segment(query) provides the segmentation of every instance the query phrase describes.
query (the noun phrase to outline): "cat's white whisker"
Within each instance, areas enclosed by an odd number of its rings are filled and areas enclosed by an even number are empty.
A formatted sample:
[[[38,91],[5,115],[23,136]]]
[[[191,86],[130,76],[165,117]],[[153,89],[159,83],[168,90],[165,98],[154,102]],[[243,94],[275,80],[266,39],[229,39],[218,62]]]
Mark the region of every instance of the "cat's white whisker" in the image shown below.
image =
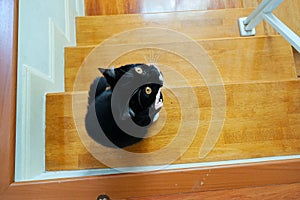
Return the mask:
[[[160,55],[160,51],[157,51],[159,52],[155,55],[154,60],[154,62],[157,63],[159,59],[161,54]]]
[[[145,59],[146,63],[149,63],[149,61],[147,57],[145,56],[147,55],[143,55],[144,59]]]
[[[152,65],[157,65],[161,55],[162,54],[160,50],[149,50],[148,52],[143,55],[144,59],[145,60],[147,64]]]
[[[152,62],[156,61],[154,60],[155,58],[155,54],[153,50],[151,52],[151,62]]]

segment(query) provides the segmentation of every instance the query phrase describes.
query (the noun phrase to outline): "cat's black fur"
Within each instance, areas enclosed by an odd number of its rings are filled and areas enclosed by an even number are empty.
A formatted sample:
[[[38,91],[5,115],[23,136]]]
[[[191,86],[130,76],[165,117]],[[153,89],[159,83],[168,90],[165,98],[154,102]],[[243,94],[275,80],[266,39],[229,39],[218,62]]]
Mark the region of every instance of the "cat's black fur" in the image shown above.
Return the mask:
[[[104,77],[97,77],[91,87],[90,86],[88,111],[86,117],[86,129],[89,135],[97,142],[110,147],[118,147],[122,148],[136,143],[142,140],[147,133],[147,129],[153,122],[155,116],[160,111],[161,107],[156,107],[158,98],[162,106],[162,95],[159,91],[163,84],[162,75],[156,66],[143,64],[130,64],[118,68],[104,69],[99,69]],[[130,125],[130,120],[134,122],[139,128]],[[117,125],[128,127],[125,130]],[[127,134],[129,132],[135,136]],[[127,92],[131,92],[128,96]],[[117,119],[119,123],[116,123]]]

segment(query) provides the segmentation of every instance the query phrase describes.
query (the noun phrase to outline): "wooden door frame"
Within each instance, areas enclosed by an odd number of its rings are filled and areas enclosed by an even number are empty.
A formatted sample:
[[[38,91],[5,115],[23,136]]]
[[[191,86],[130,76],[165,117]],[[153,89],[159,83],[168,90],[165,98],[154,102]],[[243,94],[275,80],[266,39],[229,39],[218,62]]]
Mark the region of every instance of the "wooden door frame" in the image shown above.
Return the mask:
[[[207,191],[271,185],[278,184],[300,183],[300,159],[277,161],[263,162],[248,164],[233,165],[190,169],[174,170],[155,172],[130,174],[99,176],[52,180],[44,181],[22,182],[14,182],[15,158],[16,112],[16,93],[17,65],[18,5],[18,0],[0,0],[0,75],[0,199],[82,199],[96,199],[98,195],[106,193],[110,195],[113,199],[144,196]]]

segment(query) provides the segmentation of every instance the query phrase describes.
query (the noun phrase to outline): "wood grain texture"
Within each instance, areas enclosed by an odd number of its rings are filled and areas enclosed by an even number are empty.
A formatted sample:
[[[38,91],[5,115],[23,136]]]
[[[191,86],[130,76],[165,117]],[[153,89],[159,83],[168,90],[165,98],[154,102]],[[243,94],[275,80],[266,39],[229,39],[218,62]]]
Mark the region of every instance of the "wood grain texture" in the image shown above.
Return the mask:
[[[171,29],[187,35],[196,40],[205,39],[233,37],[240,37],[239,30],[237,24],[237,18],[249,15],[254,9],[221,9],[223,10],[201,11],[178,12],[172,13],[139,14],[104,16],[82,17],[78,17],[76,21],[77,39],[77,46],[92,45],[98,45],[104,40],[116,34],[133,29],[137,28],[154,27]],[[262,23],[256,27],[257,35],[275,34],[267,32],[270,31],[264,27]],[[164,37],[166,42],[169,40],[168,35],[159,35],[161,41]],[[120,40],[118,44],[122,44]]]
[[[172,0],[166,1],[132,0],[134,1],[112,0],[85,0],[86,16],[105,15],[135,13],[144,13],[167,12],[178,11],[199,10],[203,10],[237,8],[248,8],[257,7],[261,0],[235,0],[237,1],[229,0],[205,0],[201,1],[185,0],[174,1]],[[291,0],[287,1],[284,1],[274,12],[282,21],[296,33],[300,36],[300,12],[298,12],[300,9],[300,0]],[[262,23],[265,32],[269,34],[278,34],[269,24],[264,21]],[[300,57],[299,53],[295,53],[296,58]]]
[[[293,52],[295,65],[296,69],[297,76],[300,77],[300,53],[298,52],[297,51],[297,50],[293,48]]]
[[[85,12],[87,16],[104,15],[126,14],[143,13],[169,12],[180,11],[203,10],[222,9],[239,8],[243,8],[256,7],[260,1],[255,0],[249,1],[251,0],[203,0],[199,1],[191,0],[166,0],[162,1],[158,0],[100,0],[85,0]]]
[[[284,23],[297,34],[300,36],[300,11],[299,13],[300,7],[300,0],[291,0],[287,1],[283,1],[283,2],[274,12],[275,15]]]
[[[10,183],[12,183],[14,179],[14,158],[15,126],[16,98],[16,79],[17,57],[17,30],[18,8],[18,1],[8,0],[0,0],[0,6],[1,10],[0,15],[0,164],[0,194],[9,187]]]
[[[175,97],[165,92],[165,100],[164,107],[166,112],[161,115],[161,120],[166,121],[162,129],[156,135],[126,149],[131,152],[146,153],[161,149],[175,137],[178,129],[178,125],[187,121],[192,124],[199,119],[201,123],[192,144],[184,154],[173,163],[192,163],[196,162],[230,160],[285,155],[295,155],[300,153],[300,137],[299,126],[300,114],[299,93],[300,82],[296,80],[294,81],[286,81],[225,85],[226,93],[226,116],[224,126],[218,142],[210,154],[201,160],[198,155],[200,146],[203,142],[204,137],[207,132],[212,113],[211,100],[207,87],[195,87],[194,90],[196,94],[201,112],[199,117],[192,115],[194,108],[188,108],[189,105],[179,106],[178,101]],[[72,110],[79,107],[75,112],[80,114],[79,118],[83,121],[86,113],[87,98],[86,93],[81,93],[72,108],[72,93],[62,93],[60,94],[47,94],[47,103],[46,150],[46,162],[47,170],[62,170],[96,168],[105,168],[106,166],[99,162],[86,150],[77,134],[77,130],[85,130],[84,123],[79,122],[77,127],[75,127]],[[177,93],[182,94],[176,98],[191,98],[190,94],[186,88],[175,88],[171,91],[181,90]],[[190,113],[190,117],[184,117],[183,111]],[[152,164],[161,164],[154,159]],[[123,165],[135,165],[135,163],[128,164],[124,161]],[[185,131],[194,131],[187,128]],[[176,112],[181,109],[181,112]]]
[[[198,43],[204,50],[214,63],[218,70],[223,80],[224,84],[237,83],[244,83],[260,81],[269,81],[295,79],[297,76],[293,56],[292,49],[288,43],[281,36],[275,36],[271,37],[240,38],[232,39],[203,40]],[[190,84],[194,86],[201,85],[205,85],[205,81],[213,80],[217,74],[211,74],[202,76],[196,71],[194,66],[187,60],[183,56],[177,55],[171,52],[161,51],[155,49],[151,50],[146,48],[134,51],[114,59],[110,66],[118,67],[130,63],[148,63],[153,55],[159,57],[156,62],[165,75],[167,83],[176,84],[180,86],[179,80],[172,76],[166,66],[180,73],[183,77],[187,78]],[[91,47],[74,47],[65,49],[65,89],[67,92],[72,91],[85,91],[89,90],[90,85],[97,75],[99,66],[104,67],[104,60],[108,60],[111,56],[110,51],[106,54],[100,54],[95,52],[98,50]],[[190,49],[186,53],[193,56],[195,49]],[[115,45],[116,51],[125,46]],[[169,46],[185,45],[182,43],[175,43]],[[205,67],[205,59],[198,64]],[[89,65],[86,60],[92,60]]]
[[[257,7],[262,0],[203,0],[199,1],[189,0],[166,0],[162,1],[158,0],[134,0],[130,1],[126,0],[85,0],[86,16],[105,15],[143,13],[171,12],[178,11],[206,10],[220,9],[241,8],[248,8]],[[300,36],[300,13],[298,12],[300,9],[300,0],[290,0],[288,1],[284,1],[274,12],[280,19],[294,31]],[[270,27],[267,23],[263,22],[265,29],[269,31],[272,31]]]
[[[156,199],[163,200],[183,200],[181,199],[187,200],[204,199],[209,200],[238,199],[255,199],[274,200],[272,199],[281,200],[298,200],[300,197],[300,184],[287,184],[285,185],[281,185],[261,187],[251,188],[247,188],[231,190],[213,191],[208,192],[192,193],[179,194],[163,196],[142,197],[136,198],[130,198],[126,200],[158,200]]]
[[[101,194],[107,194],[113,199],[139,198],[149,196],[176,194],[194,192],[200,192],[241,188],[250,187],[259,187],[274,184],[288,184],[300,182],[300,160],[285,160],[287,161],[266,162],[238,165],[224,166],[204,168],[189,169],[165,171],[145,173],[127,174],[78,178],[48,181],[42,181],[27,183],[14,183],[8,191],[0,197],[6,200],[13,200],[20,199],[24,200],[39,199],[47,200],[50,199],[70,199],[74,200],[85,199],[95,199]],[[206,176],[205,184],[201,184]]]

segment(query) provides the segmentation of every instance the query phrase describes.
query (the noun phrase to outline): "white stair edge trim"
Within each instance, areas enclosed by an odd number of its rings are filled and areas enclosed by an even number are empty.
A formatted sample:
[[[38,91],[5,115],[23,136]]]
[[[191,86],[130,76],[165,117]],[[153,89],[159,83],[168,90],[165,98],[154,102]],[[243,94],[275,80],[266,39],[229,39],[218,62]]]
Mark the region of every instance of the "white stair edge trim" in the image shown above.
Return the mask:
[[[65,30],[61,30],[50,16],[48,21],[49,25],[49,36],[48,40],[49,44],[48,71],[46,74],[36,69],[35,67],[19,61],[18,66],[18,76],[17,115],[16,154],[15,181],[23,181],[30,180],[39,175],[45,172],[45,116],[46,108],[45,104],[46,100],[45,95],[49,92],[60,92],[64,91],[64,55],[63,51],[64,47],[74,45],[75,43],[75,32],[71,34],[71,25],[75,31],[75,17],[78,14],[84,13],[84,0],[64,0],[65,8]],[[74,17],[74,11],[70,5],[72,1],[75,2],[76,8],[76,13]]]
[[[90,176],[111,175],[122,174],[122,172],[131,170],[134,173],[140,172],[141,173],[147,172],[151,172],[158,168],[155,166],[146,166],[144,167],[134,167],[123,169],[125,168],[113,169],[97,169],[77,170],[63,171],[45,172],[33,178],[32,181],[38,181],[55,179],[62,178],[74,178]],[[176,170],[185,169],[202,168],[211,167],[226,166],[242,164],[249,164],[262,162],[281,161],[287,160],[300,159],[300,155],[293,156],[283,156],[269,157],[249,159],[233,160],[214,162],[193,163],[189,164],[179,164],[169,165],[161,169],[164,170]]]

